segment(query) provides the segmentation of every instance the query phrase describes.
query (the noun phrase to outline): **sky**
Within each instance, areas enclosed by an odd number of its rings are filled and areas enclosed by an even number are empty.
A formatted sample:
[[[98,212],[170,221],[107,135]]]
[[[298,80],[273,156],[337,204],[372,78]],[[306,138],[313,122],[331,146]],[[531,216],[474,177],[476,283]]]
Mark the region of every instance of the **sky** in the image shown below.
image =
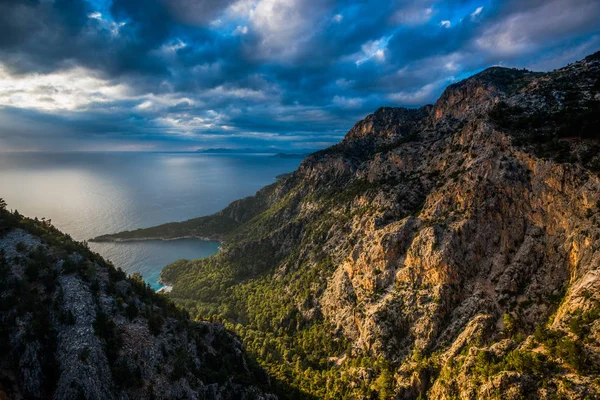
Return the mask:
[[[338,142],[355,122],[382,106],[416,107],[434,102],[446,86],[494,65],[532,69],[542,71],[555,69],[600,50],[600,0],[414,0],[370,1],[300,0],[0,0],[0,151],[190,151],[215,147],[246,148],[318,149]]]

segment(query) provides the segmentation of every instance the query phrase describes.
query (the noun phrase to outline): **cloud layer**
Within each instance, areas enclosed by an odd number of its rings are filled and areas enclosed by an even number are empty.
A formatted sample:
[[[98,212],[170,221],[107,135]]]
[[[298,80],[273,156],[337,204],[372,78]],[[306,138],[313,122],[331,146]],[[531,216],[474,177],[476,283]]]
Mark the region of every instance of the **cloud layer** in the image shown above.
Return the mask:
[[[211,147],[239,147],[318,148],[338,141],[355,121],[382,105],[415,107],[434,101],[445,86],[495,64],[546,70],[559,67],[600,49],[600,3],[596,0],[446,0],[381,1],[289,0],[0,0],[0,150],[98,150],[121,149],[154,150],[188,150]]]

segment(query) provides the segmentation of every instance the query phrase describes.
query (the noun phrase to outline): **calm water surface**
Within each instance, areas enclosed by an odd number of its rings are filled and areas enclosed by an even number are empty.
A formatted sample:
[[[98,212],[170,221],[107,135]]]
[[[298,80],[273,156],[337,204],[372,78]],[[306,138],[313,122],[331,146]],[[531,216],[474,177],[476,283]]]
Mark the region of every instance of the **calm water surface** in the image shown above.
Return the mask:
[[[252,194],[262,187],[275,181],[275,176],[295,170],[302,160],[277,158],[270,155],[217,155],[178,153],[69,153],[51,154],[29,153],[0,153],[0,196],[8,202],[9,208],[18,210],[24,215],[50,218],[55,226],[78,240],[85,240],[103,234],[183,220],[213,213],[223,208],[232,201]],[[157,281],[161,267],[180,258],[192,259],[204,257],[216,253],[219,243],[192,239],[181,240],[116,243],[90,243],[90,247],[129,273],[139,271],[154,288],[160,287]]]

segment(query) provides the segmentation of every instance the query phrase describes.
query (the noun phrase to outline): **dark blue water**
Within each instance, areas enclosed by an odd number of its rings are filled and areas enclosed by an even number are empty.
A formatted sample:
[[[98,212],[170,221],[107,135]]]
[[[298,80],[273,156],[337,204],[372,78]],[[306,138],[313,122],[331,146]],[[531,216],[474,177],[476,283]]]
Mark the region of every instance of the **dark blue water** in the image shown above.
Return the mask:
[[[271,155],[218,155],[175,153],[0,153],[0,197],[5,199],[11,209],[17,209],[24,215],[50,218],[55,226],[78,240],[85,240],[102,234],[151,226],[167,222],[184,220],[216,212],[234,200],[253,194],[262,187],[275,181],[275,176],[295,170],[301,160],[276,158]],[[179,259],[201,258],[216,253],[219,243],[192,239],[185,240],[112,243],[90,243],[90,247],[129,273],[139,271],[154,288],[159,287],[157,279],[162,266]]]

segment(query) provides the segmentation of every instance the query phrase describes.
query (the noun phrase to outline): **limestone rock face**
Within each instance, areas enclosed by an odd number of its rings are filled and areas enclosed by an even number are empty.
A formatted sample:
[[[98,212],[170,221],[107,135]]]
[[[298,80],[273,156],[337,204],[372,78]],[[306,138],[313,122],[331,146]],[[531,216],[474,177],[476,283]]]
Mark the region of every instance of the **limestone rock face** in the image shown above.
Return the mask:
[[[231,270],[231,288],[258,277],[276,285],[286,281],[285,293],[293,297],[306,325],[322,317],[334,337],[342,337],[352,343],[352,348],[334,355],[338,369],[362,354],[392,363],[393,397],[411,399],[421,395],[439,399],[520,398],[527,395],[536,398],[599,398],[600,250],[600,56],[596,54],[557,71],[542,73],[495,67],[448,88],[434,105],[415,110],[383,108],[356,124],[341,143],[307,157],[294,174],[258,194],[269,197],[267,210],[258,209],[254,217],[230,230],[220,254],[206,261],[169,266],[162,277],[175,285],[171,296],[185,305],[199,298],[190,292],[188,281],[208,271]],[[381,382],[367,370],[348,367],[356,386]],[[316,276],[313,284],[300,287],[299,279],[284,280],[298,271]],[[332,268],[319,270],[325,261]]]
[[[414,109],[383,107],[356,124],[346,135],[345,141],[350,142],[358,140],[367,140],[371,141],[391,143],[412,133],[420,124],[427,115],[432,106],[426,106],[418,109]]]
[[[243,351],[241,343],[218,324],[190,321],[188,316],[163,297],[156,294],[138,278],[129,278],[82,245],[74,242],[44,221],[30,220],[4,210],[0,212],[0,398],[21,399],[242,399],[276,399],[268,393],[269,379],[265,372],[253,366]]]

